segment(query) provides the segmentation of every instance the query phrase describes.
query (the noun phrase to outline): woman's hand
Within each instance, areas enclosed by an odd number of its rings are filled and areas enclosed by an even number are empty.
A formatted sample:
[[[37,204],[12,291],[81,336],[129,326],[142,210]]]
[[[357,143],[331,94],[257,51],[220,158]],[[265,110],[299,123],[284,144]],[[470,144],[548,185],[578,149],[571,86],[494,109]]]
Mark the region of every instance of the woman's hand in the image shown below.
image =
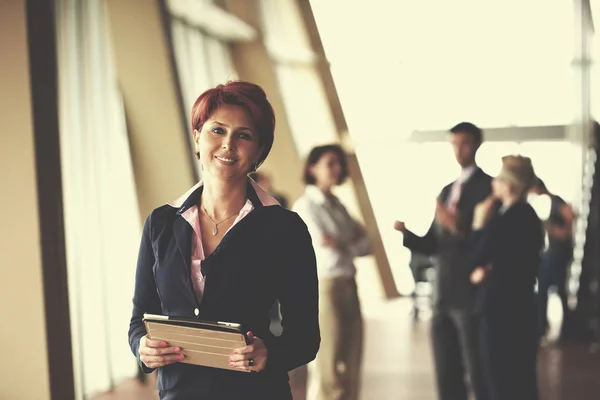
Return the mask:
[[[487,265],[485,266],[480,266],[474,269],[470,275],[470,279],[471,283],[476,285],[480,284],[484,280],[491,269],[491,265]]]
[[[339,246],[338,242],[331,236],[327,234],[323,234],[321,242],[322,246],[334,249],[337,249]]]
[[[437,223],[453,234],[455,235],[459,233],[458,230],[458,214],[455,212],[450,212],[446,207],[441,200],[438,199],[436,205],[436,219]]]
[[[181,349],[177,347],[169,347],[167,343],[159,340],[155,340],[149,339],[146,335],[141,338],[138,351],[141,361],[149,368],[155,368],[175,363],[181,361],[185,358],[183,354],[180,354]]]
[[[404,222],[396,220],[394,223],[394,229],[400,232],[405,233],[406,231],[407,230]]]
[[[482,229],[485,225],[492,214],[494,210],[494,206],[496,201],[496,196],[490,195],[484,200],[482,202],[478,203],[474,210],[474,214],[472,226],[474,230]]]
[[[268,353],[267,349],[262,339],[254,336],[252,332],[248,332],[247,334],[250,344],[244,347],[236,349],[230,357],[229,360],[229,366],[249,371],[259,372],[266,368]]]

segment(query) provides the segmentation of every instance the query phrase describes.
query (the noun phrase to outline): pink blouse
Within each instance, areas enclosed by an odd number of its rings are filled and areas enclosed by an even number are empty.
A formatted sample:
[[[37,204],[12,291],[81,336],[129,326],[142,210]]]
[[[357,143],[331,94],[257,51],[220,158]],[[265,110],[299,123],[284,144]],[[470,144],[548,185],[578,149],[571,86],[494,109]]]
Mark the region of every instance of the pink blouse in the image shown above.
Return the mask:
[[[206,258],[202,243],[202,233],[200,227],[198,206],[194,205],[181,214],[184,219],[190,224],[195,233],[192,237],[191,248],[191,277],[195,294],[199,304],[201,303],[205,282],[205,278],[201,272],[201,267],[202,261]],[[262,205],[265,206],[279,205],[276,199],[271,196],[266,192],[257,184],[249,178],[252,185]],[[250,200],[247,200],[244,206],[243,206],[234,222],[226,233],[251,212],[255,209]],[[187,192],[178,200],[169,204],[176,207],[181,206],[191,193],[199,187],[203,185],[203,181],[201,181]]]

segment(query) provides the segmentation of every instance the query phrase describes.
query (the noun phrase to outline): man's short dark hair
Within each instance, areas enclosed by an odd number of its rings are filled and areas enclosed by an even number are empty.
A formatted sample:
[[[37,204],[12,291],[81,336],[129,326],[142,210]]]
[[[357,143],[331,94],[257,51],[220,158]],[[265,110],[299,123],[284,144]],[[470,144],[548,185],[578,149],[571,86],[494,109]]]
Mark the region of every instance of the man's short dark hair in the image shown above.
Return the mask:
[[[481,129],[472,123],[468,122],[461,122],[450,129],[450,133],[455,134],[460,133],[464,133],[469,135],[473,137],[473,138],[477,143],[481,144],[483,140],[483,133]]]

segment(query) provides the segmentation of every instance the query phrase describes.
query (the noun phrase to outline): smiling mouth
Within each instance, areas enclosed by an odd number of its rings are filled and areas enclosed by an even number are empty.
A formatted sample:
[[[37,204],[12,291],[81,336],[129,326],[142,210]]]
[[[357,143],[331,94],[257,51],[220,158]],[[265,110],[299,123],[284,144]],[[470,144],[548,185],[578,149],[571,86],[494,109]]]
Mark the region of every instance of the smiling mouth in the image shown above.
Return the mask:
[[[215,158],[223,163],[228,164],[230,165],[235,163],[237,160],[233,158],[230,158],[217,156]]]

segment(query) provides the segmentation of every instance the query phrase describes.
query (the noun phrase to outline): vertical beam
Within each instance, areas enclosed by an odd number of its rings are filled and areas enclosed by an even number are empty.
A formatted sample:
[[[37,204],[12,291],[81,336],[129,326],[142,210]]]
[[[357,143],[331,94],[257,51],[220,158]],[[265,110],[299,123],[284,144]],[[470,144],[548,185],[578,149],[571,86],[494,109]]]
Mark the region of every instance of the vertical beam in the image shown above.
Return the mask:
[[[373,247],[380,283],[386,298],[393,298],[399,296],[394,279],[375,217],[360,168],[354,149],[347,149],[349,155],[348,160],[351,173],[353,191]],[[313,50],[317,55],[318,62],[317,69],[322,81],[341,142],[345,144],[352,142],[348,136],[348,128],[323,47],[312,10],[309,1],[301,0],[296,0]]]
[[[10,322],[0,330],[0,340],[7,345],[3,355],[7,361],[0,369],[0,383],[3,397],[14,399],[74,398],[74,391],[63,221],[61,177],[58,126],[56,59],[53,2],[40,0],[14,0],[0,2],[0,59],[9,60],[0,70],[0,140],[0,174],[4,186],[8,191],[0,211],[0,218],[8,229],[0,232],[0,249],[8,272],[0,282],[0,303],[10,305],[3,310],[3,317]]]
[[[74,398],[74,384],[67,273],[62,196],[62,185],[59,140],[58,101],[58,84],[54,6],[54,1],[40,0],[27,0],[27,17],[32,109],[34,128],[39,215],[40,221],[40,236],[42,247],[42,257],[47,340],[48,344],[48,362],[51,397],[55,399]]]
[[[143,218],[156,207],[179,196],[194,184],[198,178],[193,163],[192,150],[190,146],[188,120],[182,117],[182,102],[166,22],[164,2],[160,0],[106,0],[107,8],[111,29],[117,74],[125,105],[140,212]],[[186,115],[192,110],[185,110]]]

